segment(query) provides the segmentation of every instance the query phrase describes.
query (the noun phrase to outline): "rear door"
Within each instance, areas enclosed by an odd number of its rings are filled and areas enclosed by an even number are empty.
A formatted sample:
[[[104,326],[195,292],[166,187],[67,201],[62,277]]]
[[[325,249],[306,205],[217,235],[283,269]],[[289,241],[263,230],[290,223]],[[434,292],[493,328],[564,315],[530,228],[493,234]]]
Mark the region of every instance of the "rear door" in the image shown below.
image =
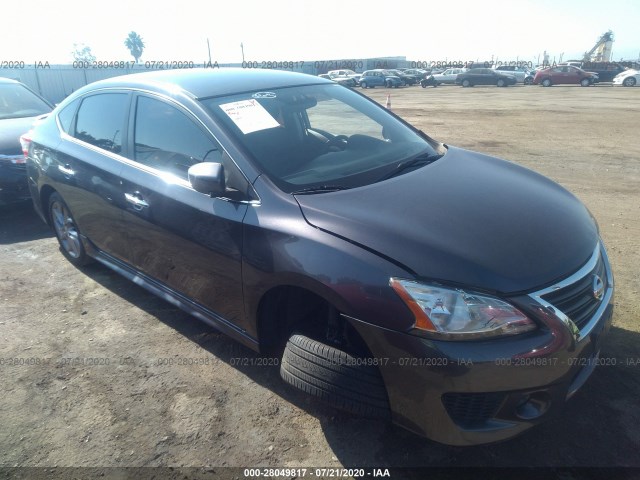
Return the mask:
[[[81,232],[86,236],[100,249],[120,259],[125,259],[128,249],[128,238],[121,225],[121,210],[124,204],[119,175],[126,152],[126,126],[131,95],[126,91],[106,90],[86,96],[71,104],[60,113],[58,119],[63,130],[62,139],[53,157],[54,161],[48,168],[47,174],[55,181],[55,187],[68,205]]]
[[[224,163],[226,173],[233,175],[234,164],[218,143],[194,116],[171,100],[149,94],[136,94],[132,107],[129,130],[130,142],[130,160],[122,168],[123,189],[126,202],[123,224],[130,237],[130,252],[128,261],[134,268],[239,326],[244,322],[243,310],[241,266],[242,222],[248,206],[246,202],[232,201],[211,197],[193,190],[187,180],[187,171],[191,165],[203,161]]]

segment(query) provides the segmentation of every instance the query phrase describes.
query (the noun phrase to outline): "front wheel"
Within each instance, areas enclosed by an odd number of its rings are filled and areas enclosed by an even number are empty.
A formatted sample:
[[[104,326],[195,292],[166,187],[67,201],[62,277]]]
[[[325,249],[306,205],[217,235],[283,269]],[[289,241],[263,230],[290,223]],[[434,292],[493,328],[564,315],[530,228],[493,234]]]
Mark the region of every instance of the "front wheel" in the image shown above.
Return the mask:
[[[284,381],[297,388],[322,400],[336,408],[370,418],[385,419],[391,418],[385,385],[373,358],[356,357],[346,352],[299,334],[295,334],[287,341],[280,368],[280,374]]]
[[[466,88],[471,86],[471,82],[468,80],[466,79],[462,81],[462,85],[465,89]]]
[[[635,77],[628,77],[630,78],[626,78],[623,82],[623,86],[628,87],[632,87],[636,85],[636,81]]]
[[[505,80],[501,79],[500,78],[497,82],[497,87],[505,87],[506,85],[506,84]]]
[[[533,83],[533,78],[529,77],[528,77],[524,79],[524,84],[527,85],[532,85]]]
[[[387,81],[385,85],[387,89],[388,88],[391,88],[392,86],[392,85],[391,81]]]
[[[585,78],[581,80],[580,85],[583,87],[588,87],[591,83],[589,79],[587,78]]]
[[[51,222],[63,254],[71,263],[77,266],[81,266],[90,262],[90,258],[87,255],[81,240],[79,231],[68,207],[62,198],[58,193],[53,193],[49,200],[49,214]]]
[[[542,86],[545,87],[550,87],[552,84],[551,80],[547,78],[542,81]]]
[[[360,83],[361,88],[366,89],[367,87],[367,83],[363,81],[363,82]]]

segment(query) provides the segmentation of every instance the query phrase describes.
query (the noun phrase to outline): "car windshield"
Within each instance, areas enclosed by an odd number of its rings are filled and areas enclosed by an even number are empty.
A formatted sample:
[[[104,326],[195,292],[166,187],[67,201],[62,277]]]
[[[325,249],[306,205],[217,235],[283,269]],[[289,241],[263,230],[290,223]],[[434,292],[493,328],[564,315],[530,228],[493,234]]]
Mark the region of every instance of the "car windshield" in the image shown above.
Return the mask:
[[[10,83],[6,84],[0,84],[0,119],[5,119],[29,117],[37,116],[51,111],[50,106],[26,88],[19,84]]]
[[[379,181],[403,163],[416,157],[437,157],[443,148],[436,142],[416,132],[391,115],[383,108],[363,96],[337,84],[319,84],[257,91],[228,96],[203,99],[203,103],[217,121],[249,152],[259,167],[279,188],[288,193],[311,189],[337,189],[358,187]]]

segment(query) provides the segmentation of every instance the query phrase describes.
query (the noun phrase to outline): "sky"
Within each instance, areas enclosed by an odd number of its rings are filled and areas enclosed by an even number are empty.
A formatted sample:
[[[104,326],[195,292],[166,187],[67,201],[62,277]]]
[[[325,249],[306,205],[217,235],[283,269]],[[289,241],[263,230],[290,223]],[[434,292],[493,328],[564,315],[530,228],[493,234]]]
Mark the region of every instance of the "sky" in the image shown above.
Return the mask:
[[[405,56],[408,60],[457,62],[471,60],[542,61],[542,53],[546,50],[552,60],[581,58],[607,29],[614,31],[613,59],[638,59],[640,55],[640,0],[489,0],[460,0],[452,1],[404,0],[399,2],[332,0],[311,1],[297,0],[206,0],[202,1],[184,0],[170,2],[119,0],[97,2],[93,0],[31,0],[26,4],[7,2],[1,7],[1,18],[17,20],[4,23],[0,33],[0,61],[71,63],[74,43],[88,45],[99,61],[133,60],[123,42],[131,30],[137,32],[147,45],[140,60],[205,62],[208,58],[207,39],[211,45],[211,59],[220,63],[242,62],[241,42],[244,47],[245,60],[268,61],[334,60],[389,56]]]

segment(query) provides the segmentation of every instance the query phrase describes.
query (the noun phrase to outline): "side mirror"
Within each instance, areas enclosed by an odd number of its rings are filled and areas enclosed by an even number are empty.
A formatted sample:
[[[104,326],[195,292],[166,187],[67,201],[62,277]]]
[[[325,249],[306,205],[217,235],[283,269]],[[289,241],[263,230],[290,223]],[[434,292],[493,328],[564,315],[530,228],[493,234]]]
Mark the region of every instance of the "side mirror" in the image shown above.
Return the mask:
[[[213,197],[219,196],[225,194],[226,188],[225,181],[224,166],[220,163],[206,162],[202,162],[191,166],[188,170],[188,178],[190,183],[195,190],[201,193],[207,194]]]

